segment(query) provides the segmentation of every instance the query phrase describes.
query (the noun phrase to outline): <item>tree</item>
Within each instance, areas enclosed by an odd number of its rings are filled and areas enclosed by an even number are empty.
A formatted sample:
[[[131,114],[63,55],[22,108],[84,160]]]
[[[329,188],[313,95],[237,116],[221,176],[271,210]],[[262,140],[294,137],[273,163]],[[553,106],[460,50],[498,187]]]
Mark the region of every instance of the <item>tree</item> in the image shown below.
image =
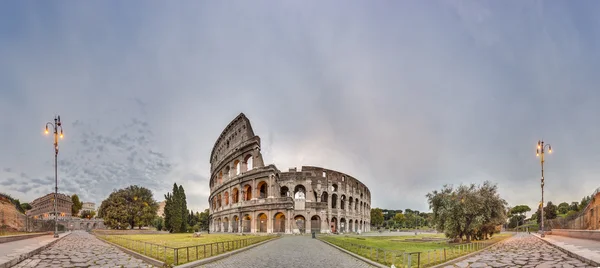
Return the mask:
[[[373,208],[375,209],[371,209],[370,213],[371,217],[371,225],[375,226],[379,226],[383,223],[384,219],[382,211],[380,208]]]
[[[28,203],[24,203],[20,204],[20,205],[23,210],[23,211],[27,211],[32,209],[32,206]]]
[[[577,211],[575,212],[579,211],[579,203],[577,202],[572,202],[569,207],[569,210],[572,211]]]
[[[554,205],[550,200],[544,208],[544,220],[553,219],[555,219],[557,216],[557,207],[558,206]],[[538,209],[535,216],[536,216],[536,220],[538,224],[541,224],[541,217],[540,213],[541,213],[540,207],[538,207]]]
[[[159,217],[155,217],[152,223],[152,226],[156,228],[158,230],[156,231],[161,231],[163,228],[163,218]]]
[[[558,213],[561,214],[567,214],[569,210],[569,204],[565,202],[563,202],[558,205]]]
[[[150,225],[155,216],[158,209],[158,204],[153,198],[152,192],[149,189],[134,185],[112,192],[107,199],[103,201],[99,209],[98,216],[104,219],[104,224],[114,229],[122,229],[146,226]]]
[[[198,216],[200,228],[200,230],[208,230],[209,228],[209,209],[205,209],[203,213],[202,211]]]
[[[474,184],[468,185],[461,185],[456,188],[446,185],[439,191],[435,190],[427,195],[429,205],[433,212],[433,223],[438,231],[442,232],[448,237],[458,241],[465,237],[468,243],[475,234],[484,238],[490,235],[495,231],[495,226],[502,224],[506,221],[506,201],[498,196],[497,190],[497,186],[487,181],[478,187]]]
[[[578,211],[584,210],[588,204],[591,200],[592,198],[591,194],[590,196],[584,196],[581,201],[578,208]]]
[[[72,210],[72,215],[74,216],[78,215],[78,214],[82,207],[82,202],[80,202],[78,195],[74,194],[71,197],[72,203],[73,201]]]
[[[81,212],[81,218],[82,218],[86,219],[85,218],[89,219],[94,218],[94,217],[96,214],[96,212],[94,211],[85,210]]]
[[[525,205],[518,205],[511,209],[511,213],[515,214],[522,215],[532,210],[531,209],[529,206]]]
[[[396,213],[393,218],[393,219],[396,223],[400,223],[404,222],[405,216],[404,214],[400,213]]]
[[[166,230],[172,233],[179,233],[186,232],[188,229],[189,212],[187,209],[187,204],[186,199],[185,192],[182,186],[179,186],[175,183],[173,187],[172,193],[168,193],[164,196],[166,201],[164,211],[165,215],[165,219],[164,223]]]

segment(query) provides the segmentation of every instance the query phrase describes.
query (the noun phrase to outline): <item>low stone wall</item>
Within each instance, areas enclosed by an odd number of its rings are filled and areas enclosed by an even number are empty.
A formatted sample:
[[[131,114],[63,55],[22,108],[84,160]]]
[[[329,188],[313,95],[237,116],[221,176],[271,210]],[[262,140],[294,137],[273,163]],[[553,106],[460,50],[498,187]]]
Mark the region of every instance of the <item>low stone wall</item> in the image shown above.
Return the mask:
[[[555,235],[564,236],[568,237],[586,239],[596,240],[600,241],[600,230],[585,230],[565,229],[554,229],[548,234]]]
[[[50,234],[52,233],[33,233],[35,234],[30,234],[14,235],[4,236],[0,236],[0,244],[10,242],[15,241],[32,238]]]

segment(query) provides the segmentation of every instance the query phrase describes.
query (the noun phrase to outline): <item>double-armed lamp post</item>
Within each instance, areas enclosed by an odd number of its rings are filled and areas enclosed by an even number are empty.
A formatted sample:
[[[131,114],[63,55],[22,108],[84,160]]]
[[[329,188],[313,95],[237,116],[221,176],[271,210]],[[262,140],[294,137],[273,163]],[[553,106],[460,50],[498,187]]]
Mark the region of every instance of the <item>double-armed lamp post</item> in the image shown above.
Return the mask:
[[[542,229],[541,237],[545,237],[544,222],[544,155],[546,147],[548,148],[548,153],[552,153],[552,148],[550,144],[544,144],[543,140],[540,141],[538,141],[536,153],[537,154],[535,155],[540,157],[541,169],[541,190],[542,194],[541,205],[541,231]]]
[[[63,139],[63,132],[62,125],[60,119],[60,115],[54,117],[54,123],[50,122],[47,123],[45,129],[45,134],[49,134],[49,125],[53,131],[54,136],[55,158],[55,194],[53,199],[54,203],[55,228],[54,233],[54,237],[57,238],[59,237],[58,232],[58,217],[57,200],[58,196],[57,177],[57,158],[59,150],[58,144],[59,138]],[[60,129],[60,134],[58,133],[58,129]]]

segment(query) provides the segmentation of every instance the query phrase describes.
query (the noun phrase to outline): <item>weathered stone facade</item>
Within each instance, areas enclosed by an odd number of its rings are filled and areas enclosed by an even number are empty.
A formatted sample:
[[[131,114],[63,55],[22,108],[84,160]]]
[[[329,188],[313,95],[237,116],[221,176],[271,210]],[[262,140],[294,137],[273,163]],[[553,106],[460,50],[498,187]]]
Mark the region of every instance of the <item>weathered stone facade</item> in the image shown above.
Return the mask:
[[[343,232],[370,231],[370,208],[371,198],[369,189],[358,180],[344,173],[318,167],[305,166],[298,170],[294,168],[282,173],[273,165],[264,165],[260,149],[260,138],[254,134],[249,121],[244,114],[239,114],[225,129],[217,140],[211,153],[210,206],[210,232],[246,233],[278,233]]]
[[[30,203],[33,209],[27,211],[27,215],[32,217],[35,219],[54,219],[54,199],[55,193],[51,193],[36,199]],[[57,207],[58,219],[68,219],[71,217],[72,207],[73,204],[70,196],[64,194],[58,193],[57,197]]]

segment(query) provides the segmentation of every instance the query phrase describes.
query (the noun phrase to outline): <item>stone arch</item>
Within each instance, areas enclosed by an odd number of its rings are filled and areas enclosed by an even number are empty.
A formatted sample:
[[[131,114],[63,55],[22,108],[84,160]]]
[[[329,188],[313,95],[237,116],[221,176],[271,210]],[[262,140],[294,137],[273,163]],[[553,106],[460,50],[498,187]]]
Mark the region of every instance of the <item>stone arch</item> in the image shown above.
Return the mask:
[[[295,225],[294,224],[294,229],[297,229],[301,234],[306,232],[306,220],[304,216],[302,215],[298,215],[294,217]]]
[[[346,202],[346,196],[342,194],[340,198],[340,209],[345,210],[346,208],[345,204]]]
[[[349,197],[348,202],[348,207],[350,211],[353,210],[353,198],[351,197]]]
[[[236,176],[240,174],[241,172],[241,164],[239,160],[235,160],[234,163],[235,170],[235,174]]]
[[[216,208],[216,197],[213,197],[212,200],[212,206],[213,210],[216,210],[217,206]]]
[[[306,188],[301,184],[299,184],[295,186],[294,191],[294,198],[297,199],[305,199],[306,197]]]
[[[358,211],[358,207],[359,203],[358,199],[355,199],[354,210],[357,211]]]
[[[333,192],[337,192],[338,190],[338,186],[335,182],[333,185],[332,183],[332,190]]]
[[[311,218],[311,232],[320,233],[321,227],[321,220],[319,216],[317,215],[313,215]]]
[[[268,218],[266,214],[264,213],[259,213],[256,219],[257,221],[257,232],[264,233],[268,232],[267,231],[267,226]]]
[[[357,232],[358,230],[358,220],[355,220],[354,227],[354,232]]]
[[[216,222],[217,222],[217,230],[215,231],[220,232],[221,232],[221,224],[222,222],[221,218],[218,218]]]
[[[341,218],[340,221],[340,232],[346,232],[347,227],[346,224],[346,220],[345,218]]]
[[[238,203],[239,201],[239,191],[237,187],[235,187],[234,189],[233,187],[232,194],[232,203]]]
[[[277,212],[274,216],[273,220],[274,222],[274,227],[273,232],[280,233],[285,233],[285,223],[286,219],[285,214],[281,212]]]
[[[239,223],[239,217],[236,215],[233,216],[232,228],[232,232],[234,233],[238,233],[239,229],[238,231]]]
[[[221,194],[218,194],[217,197],[217,204],[218,208],[221,208],[222,204],[222,198]]]
[[[337,209],[337,194],[332,194],[331,204],[331,208],[333,209]]]
[[[353,220],[349,220],[348,225],[348,232],[352,232],[353,230]]]
[[[319,201],[327,203],[328,201],[328,194],[327,192],[323,192],[321,195],[321,200]]]
[[[242,232],[245,233],[250,233],[251,231],[251,221],[252,219],[250,215],[249,214],[245,214],[243,217],[242,222]]]
[[[223,173],[221,170],[218,175],[218,183],[220,186],[223,182]]]
[[[247,183],[244,187],[244,201],[247,201],[252,199],[252,186],[251,186],[248,184]]]
[[[224,194],[224,201],[226,202],[224,202],[226,206],[229,205],[229,193],[226,191]]]
[[[229,232],[229,219],[228,217],[224,217],[223,220],[223,232]]]
[[[226,178],[229,178],[227,179],[231,178],[231,169],[229,165],[225,167],[225,174]]]
[[[280,196],[283,197],[288,197],[289,195],[289,188],[286,186],[284,186],[280,188]]]
[[[245,171],[249,171],[253,169],[253,156],[250,154],[249,154],[244,157],[244,161]]]
[[[267,198],[268,192],[268,185],[266,181],[260,181],[257,186],[257,197],[260,198]]]
[[[331,231],[332,233],[336,233],[337,232],[337,228],[338,222],[336,217],[332,217],[331,222],[330,220],[330,225]]]

